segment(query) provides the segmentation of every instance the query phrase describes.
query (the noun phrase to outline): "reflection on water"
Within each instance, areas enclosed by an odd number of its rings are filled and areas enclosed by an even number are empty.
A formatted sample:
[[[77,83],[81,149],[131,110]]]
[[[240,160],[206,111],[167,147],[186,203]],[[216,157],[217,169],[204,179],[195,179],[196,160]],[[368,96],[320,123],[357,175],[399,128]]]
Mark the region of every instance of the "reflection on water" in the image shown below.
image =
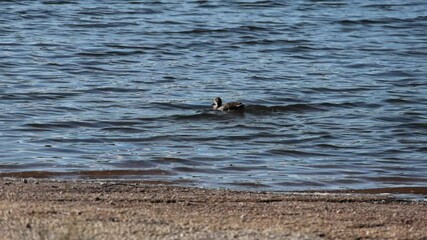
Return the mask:
[[[0,116],[0,176],[29,176],[38,177],[140,179],[218,187],[253,188],[280,191],[288,190],[403,187],[426,187],[427,157],[427,101],[426,97],[427,55],[427,5],[424,1],[382,2],[362,1],[350,4],[344,1],[242,1],[83,1],[0,1]],[[248,106],[244,114],[209,111],[211,101],[219,95],[225,101],[242,101]]]

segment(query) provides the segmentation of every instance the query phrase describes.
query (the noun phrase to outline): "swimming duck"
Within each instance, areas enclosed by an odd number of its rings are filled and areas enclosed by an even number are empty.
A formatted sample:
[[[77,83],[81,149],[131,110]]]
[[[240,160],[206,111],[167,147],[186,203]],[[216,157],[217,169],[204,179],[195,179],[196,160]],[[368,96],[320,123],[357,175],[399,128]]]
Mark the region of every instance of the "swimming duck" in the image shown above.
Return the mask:
[[[222,105],[222,100],[220,97],[216,97],[212,105],[213,106],[213,110],[225,111],[236,110],[243,110],[245,106],[245,105],[240,102],[229,102],[224,105]]]

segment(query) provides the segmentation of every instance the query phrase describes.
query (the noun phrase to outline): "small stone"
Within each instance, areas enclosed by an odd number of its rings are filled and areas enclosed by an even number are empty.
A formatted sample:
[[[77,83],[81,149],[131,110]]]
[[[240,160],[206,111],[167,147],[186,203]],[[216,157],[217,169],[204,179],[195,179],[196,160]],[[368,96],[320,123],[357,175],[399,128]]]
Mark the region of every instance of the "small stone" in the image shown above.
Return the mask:
[[[413,224],[413,220],[409,219],[405,219],[404,222],[404,223],[409,225],[412,224]]]

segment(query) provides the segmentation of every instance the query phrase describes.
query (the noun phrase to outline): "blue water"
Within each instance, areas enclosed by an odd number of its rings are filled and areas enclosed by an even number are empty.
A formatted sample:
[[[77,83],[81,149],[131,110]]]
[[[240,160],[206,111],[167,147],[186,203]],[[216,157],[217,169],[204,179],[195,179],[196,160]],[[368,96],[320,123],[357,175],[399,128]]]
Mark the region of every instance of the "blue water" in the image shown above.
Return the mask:
[[[0,1],[0,176],[17,176],[133,179],[183,183],[188,185],[277,191],[319,189],[354,189],[427,186],[427,4],[424,0],[392,1],[275,1],[271,0],[197,1],[97,1]],[[225,101],[241,101],[248,107],[244,113],[229,113],[210,111],[212,100],[218,95]]]

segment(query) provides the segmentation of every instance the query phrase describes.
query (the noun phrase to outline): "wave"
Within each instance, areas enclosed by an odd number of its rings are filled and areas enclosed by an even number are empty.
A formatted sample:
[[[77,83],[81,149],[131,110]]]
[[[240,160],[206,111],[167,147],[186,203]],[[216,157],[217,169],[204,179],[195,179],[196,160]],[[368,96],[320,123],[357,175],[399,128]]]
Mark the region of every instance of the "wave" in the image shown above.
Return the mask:
[[[320,108],[314,104],[289,104],[291,105],[281,106],[272,106],[252,105],[248,106],[246,112],[251,113],[257,114],[269,112],[273,113],[274,112],[299,112],[316,111],[320,111],[325,110]]]
[[[75,28],[85,28],[89,29],[104,28],[116,28],[130,26],[137,26],[138,24],[134,22],[108,22],[104,23],[84,23],[74,24],[76,23],[69,24],[65,24],[66,27]]]
[[[176,120],[220,120],[237,117],[242,117],[248,115],[268,115],[274,113],[279,113],[296,112],[300,113],[314,111],[327,111],[321,105],[317,104],[289,104],[291,105],[279,106],[250,105],[246,106],[244,111],[233,111],[225,112],[210,110],[209,109],[203,110],[199,110],[194,114],[186,114],[188,115],[177,114],[170,117]],[[203,109],[203,106],[199,106],[200,109]],[[190,109],[189,107],[185,109]]]
[[[303,151],[288,149],[271,149],[273,150],[269,150],[268,153],[273,155],[288,156],[298,157],[317,156],[332,156],[329,154],[321,153],[309,151]]]
[[[134,88],[128,88],[110,87],[95,87],[97,88],[86,89],[88,90],[83,90],[80,92],[87,93],[91,93],[89,94],[96,93],[100,93],[100,94],[112,92],[121,93],[136,93],[140,92],[147,91],[146,89]]]
[[[10,93],[0,94],[0,100],[54,100],[63,99],[80,95],[78,92],[26,92],[22,92],[20,93]]]
[[[348,20],[350,19],[340,20],[336,22],[343,25],[372,25],[381,24],[402,23],[418,23],[427,20],[427,16],[417,16],[419,17],[409,18],[397,18],[389,17],[374,19],[366,19]]]
[[[187,30],[169,31],[161,31],[151,32],[148,34],[182,34],[186,35],[191,34],[196,35],[216,33],[223,33],[227,32],[234,33],[242,33],[240,34],[248,33],[253,34],[257,32],[262,32],[271,31],[271,29],[263,27],[252,25],[242,25],[240,26],[235,27],[215,28],[196,28]]]
[[[36,171],[7,172],[0,173],[0,177],[9,177],[32,178],[41,178],[64,177],[76,177],[93,179],[104,178],[129,178],[133,176],[141,176],[162,175],[162,176],[166,175],[170,176],[175,174],[174,172],[165,170],[157,169],[133,170],[129,170],[126,169],[122,170],[116,170],[82,171],[58,172]]]
[[[75,54],[78,56],[96,57],[100,57],[107,56],[105,57],[116,56],[125,56],[138,55],[145,54],[145,52],[141,50],[125,51],[124,50],[120,51],[116,51],[98,50],[100,51],[96,51],[88,52],[89,51],[83,52],[79,52]]]

